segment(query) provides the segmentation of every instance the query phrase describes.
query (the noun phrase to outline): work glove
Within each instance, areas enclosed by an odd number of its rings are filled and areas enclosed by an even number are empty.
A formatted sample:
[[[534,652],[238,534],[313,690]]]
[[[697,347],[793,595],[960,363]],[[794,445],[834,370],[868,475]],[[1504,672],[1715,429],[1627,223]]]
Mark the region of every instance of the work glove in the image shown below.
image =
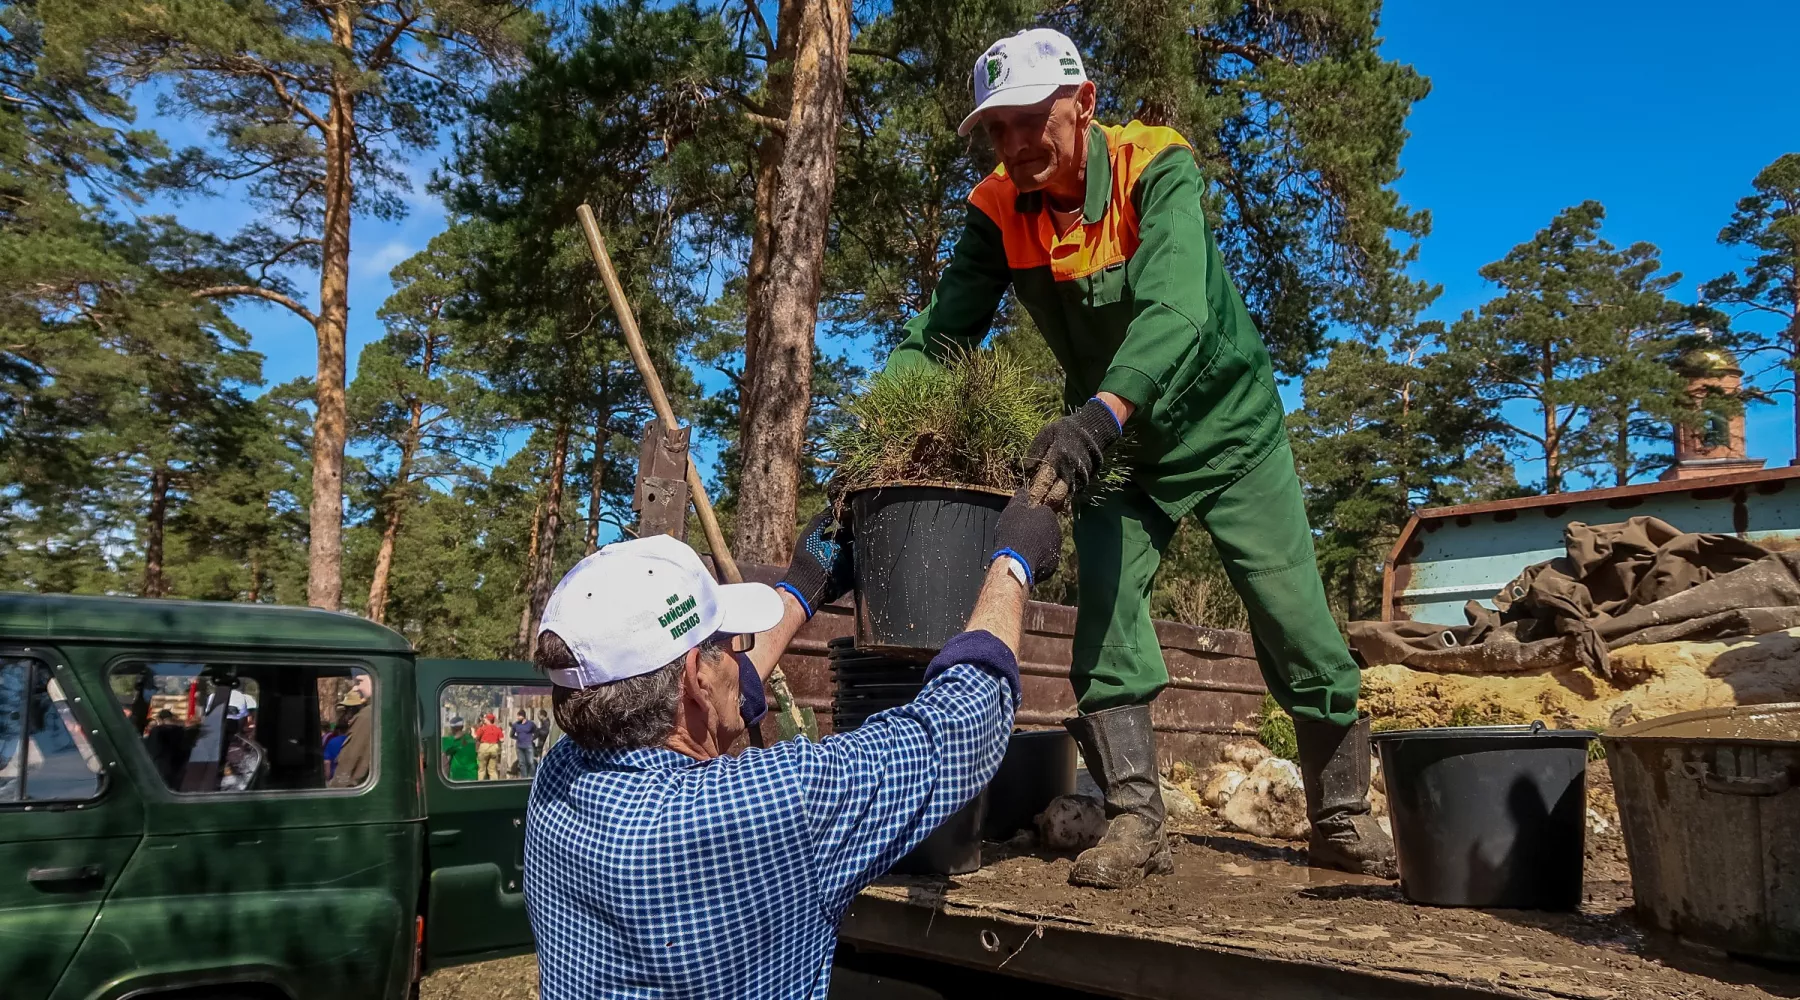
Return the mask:
[[[810,520],[796,542],[792,560],[777,588],[786,590],[799,600],[809,619],[820,608],[850,591],[854,585],[854,568],[849,526],[837,523],[831,505]]]
[[[1053,509],[1046,505],[1030,502],[1026,490],[1021,489],[1003,510],[996,533],[996,549],[988,562],[1006,555],[1019,561],[1025,569],[1028,586],[1049,578],[1059,563],[1062,544],[1061,521]]]
[[[1060,507],[1087,487],[1103,466],[1106,452],[1122,435],[1122,427],[1110,408],[1094,397],[1074,412],[1048,424],[1038,433],[1027,454],[1025,463],[1026,483],[1032,500]]]

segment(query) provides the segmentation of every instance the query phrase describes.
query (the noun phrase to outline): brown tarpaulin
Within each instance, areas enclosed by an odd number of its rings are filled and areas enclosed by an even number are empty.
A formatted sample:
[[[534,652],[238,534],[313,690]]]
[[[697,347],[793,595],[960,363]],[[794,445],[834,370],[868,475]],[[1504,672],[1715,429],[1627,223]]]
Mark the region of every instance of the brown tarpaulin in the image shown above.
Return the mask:
[[[1658,518],[1636,517],[1621,523],[1594,526],[1572,521],[1565,529],[1566,556],[1529,567],[1494,597],[1495,611],[1472,601],[1464,608],[1470,624],[1450,627],[1416,622],[1354,621],[1346,627],[1352,645],[1365,664],[1395,663],[1421,670],[1448,673],[1501,673],[1548,669],[1576,662],[1609,677],[1608,651],[1628,645],[1760,634],[1800,626],[1800,552],[1773,552],[1731,535],[1684,533]]]

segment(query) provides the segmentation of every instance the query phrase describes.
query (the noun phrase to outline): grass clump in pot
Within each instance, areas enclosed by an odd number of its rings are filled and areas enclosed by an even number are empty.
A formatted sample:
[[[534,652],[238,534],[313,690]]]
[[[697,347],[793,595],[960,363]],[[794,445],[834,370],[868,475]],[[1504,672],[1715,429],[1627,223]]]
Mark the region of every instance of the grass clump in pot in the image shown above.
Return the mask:
[[[841,495],[871,487],[899,484],[938,484],[982,487],[1007,492],[1015,491],[1022,483],[1024,457],[1040,428],[1059,415],[1059,396],[1032,367],[1004,351],[956,351],[939,365],[878,373],[846,407],[850,420],[830,440],[837,466],[834,488]]]

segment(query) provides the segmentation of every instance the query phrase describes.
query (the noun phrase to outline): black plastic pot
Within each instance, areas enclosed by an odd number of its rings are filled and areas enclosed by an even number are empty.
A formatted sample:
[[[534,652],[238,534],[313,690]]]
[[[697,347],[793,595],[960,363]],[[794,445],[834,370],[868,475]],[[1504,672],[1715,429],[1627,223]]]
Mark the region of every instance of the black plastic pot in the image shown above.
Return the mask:
[[[997,773],[988,786],[986,814],[981,836],[989,840],[1005,840],[1020,830],[1032,827],[1036,818],[1055,797],[1075,791],[1076,749],[1073,740],[1065,730],[1017,731],[1011,736],[1006,754]]]
[[[1531,726],[1471,727],[1393,731],[1374,735],[1383,768],[1403,893],[1415,902],[1437,905],[1562,910],[1576,909],[1581,901],[1585,826],[1585,772],[1592,731],[1546,730],[1541,722]]]
[[[933,654],[964,628],[981,586],[1000,514],[1009,497],[980,489],[936,486],[888,486],[858,491],[849,496],[855,530],[854,555],[856,570],[856,646],[863,651]]]
[[[833,728],[837,732],[847,732],[862,725],[875,713],[910,703],[923,688],[925,666],[912,658],[872,654],[849,643],[846,637],[830,641],[828,653],[834,682]],[[984,790],[947,819],[917,847],[893,865],[893,873],[919,875],[958,875],[978,870],[981,862],[981,833],[989,793]]]
[[[900,859],[890,870],[893,874],[912,875],[962,875],[978,870],[981,866],[981,833],[990,792],[985,788],[946,820],[912,851]]]

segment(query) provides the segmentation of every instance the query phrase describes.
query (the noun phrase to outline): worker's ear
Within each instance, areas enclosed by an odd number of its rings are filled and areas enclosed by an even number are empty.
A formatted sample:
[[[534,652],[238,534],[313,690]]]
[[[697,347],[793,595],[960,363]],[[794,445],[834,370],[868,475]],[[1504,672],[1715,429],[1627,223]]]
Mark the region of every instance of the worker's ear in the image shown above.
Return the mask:
[[[1095,116],[1097,104],[1097,92],[1094,83],[1090,80],[1084,80],[1078,87],[1075,95],[1078,127],[1084,132]]]
[[[690,716],[689,728],[698,732],[711,732],[717,721],[717,712],[714,705],[716,681],[708,667],[700,647],[696,647],[686,654],[683,665],[683,688],[684,712]]]

